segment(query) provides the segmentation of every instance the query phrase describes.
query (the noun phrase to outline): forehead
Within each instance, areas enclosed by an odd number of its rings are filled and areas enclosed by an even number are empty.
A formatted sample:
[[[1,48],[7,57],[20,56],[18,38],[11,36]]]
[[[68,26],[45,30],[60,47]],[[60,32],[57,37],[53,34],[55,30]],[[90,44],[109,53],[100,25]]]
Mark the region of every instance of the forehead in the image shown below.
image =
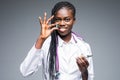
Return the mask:
[[[58,10],[55,16],[56,17],[73,17],[73,13],[72,10],[71,10],[67,8],[60,8],[62,9]]]

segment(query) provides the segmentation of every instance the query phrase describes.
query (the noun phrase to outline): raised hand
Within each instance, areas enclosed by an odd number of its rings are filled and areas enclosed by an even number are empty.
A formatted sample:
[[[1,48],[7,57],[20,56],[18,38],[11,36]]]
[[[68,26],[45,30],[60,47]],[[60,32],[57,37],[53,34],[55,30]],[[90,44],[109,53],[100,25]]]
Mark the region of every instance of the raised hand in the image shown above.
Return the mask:
[[[38,50],[39,49],[43,46],[42,45],[44,42],[50,35],[53,31],[59,29],[57,27],[53,27],[58,23],[50,24],[50,22],[53,18],[55,16],[51,16],[51,17],[47,19],[47,14],[45,11],[43,21],[41,17],[39,17],[40,26],[41,26],[40,34],[36,42],[35,46]]]
[[[54,16],[50,16],[52,17],[48,18],[48,21],[46,18],[47,14],[45,11],[44,16],[44,17],[43,21],[41,17],[39,17],[40,27],[41,25],[41,29],[40,33],[41,31],[40,35],[42,39],[46,39],[53,31],[59,29],[53,26],[57,25],[55,24],[49,24],[51,20],[52,20]]]

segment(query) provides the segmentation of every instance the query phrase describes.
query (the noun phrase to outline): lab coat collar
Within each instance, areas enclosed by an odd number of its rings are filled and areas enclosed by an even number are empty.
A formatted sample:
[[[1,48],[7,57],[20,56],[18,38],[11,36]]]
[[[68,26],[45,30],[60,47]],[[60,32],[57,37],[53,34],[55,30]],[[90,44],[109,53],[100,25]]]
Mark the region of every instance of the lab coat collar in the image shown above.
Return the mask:
[[[76,37],[72,32],[72,36],[69,42],[68,43],[72,44],[76,44],[77,42],[77,38]],[[61,39],[59,35],[58,38],[58,46],[62,47],[63,45],[64,44],[68,44],[63,40]]]

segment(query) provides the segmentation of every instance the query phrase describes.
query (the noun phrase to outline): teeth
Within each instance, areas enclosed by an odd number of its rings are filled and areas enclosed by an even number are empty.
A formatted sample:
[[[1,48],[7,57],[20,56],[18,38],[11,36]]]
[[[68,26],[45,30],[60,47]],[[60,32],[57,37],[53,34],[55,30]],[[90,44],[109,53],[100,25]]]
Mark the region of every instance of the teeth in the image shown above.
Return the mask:
[[[65,31],[67,29],[63,28],[60,28],[60,31]]]

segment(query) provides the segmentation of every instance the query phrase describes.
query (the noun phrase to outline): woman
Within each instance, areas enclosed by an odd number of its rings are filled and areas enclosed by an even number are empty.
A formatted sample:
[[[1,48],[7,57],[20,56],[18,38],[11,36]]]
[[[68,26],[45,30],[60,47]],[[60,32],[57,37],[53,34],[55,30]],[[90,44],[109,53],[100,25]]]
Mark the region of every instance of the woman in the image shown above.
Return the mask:
[[[44,80],[93,80],[93,75],[94,77],[93,70],[93,64],[91,55],[92,55],[89,44],[86,43],[83,39],[72,32],[72,28],[74,24],[76,19],[75,18],[76,11],[74,6],[71,3],[64,1],[57,3],[52,10],[52,16],[49,18],[48,19],[46,18],[47,14],[45,11],[44,15],[44,19],[43,20],[40,16],[39,18],[41,29],[40,34],[35,44],[29,52],[27,56],[20,66],[20,70],[23,75],[23,76],[27,76],[37,71],[40,65],[41,66],[42,64],[43,70],[43,74]],[[48,23],[52,22],[51,23],[51,24]]]

